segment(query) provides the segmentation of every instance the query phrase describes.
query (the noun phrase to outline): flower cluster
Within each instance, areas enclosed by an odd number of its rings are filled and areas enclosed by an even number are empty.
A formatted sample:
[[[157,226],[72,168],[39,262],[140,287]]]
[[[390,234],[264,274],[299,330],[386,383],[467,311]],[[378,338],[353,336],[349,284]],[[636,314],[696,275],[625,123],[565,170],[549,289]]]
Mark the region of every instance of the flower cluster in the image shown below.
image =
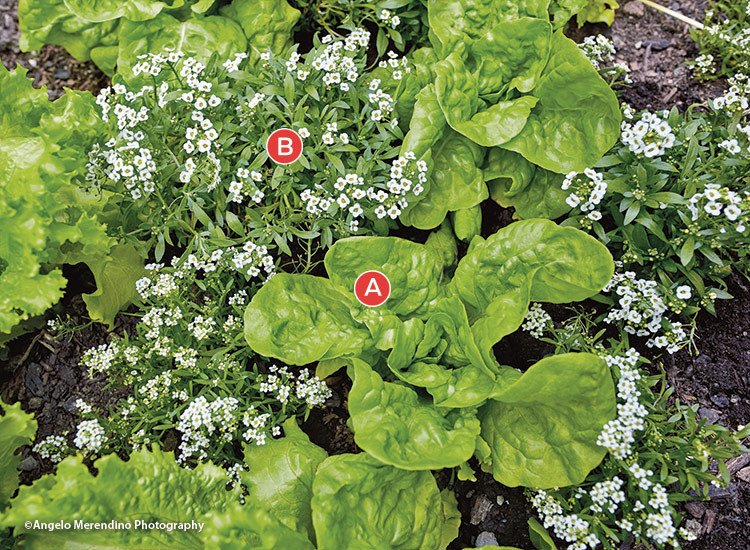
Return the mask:
[[[745,233],[750,225],[750,191],[740,193],[716,184],[706,184],[703,192],[691,196],[686,207],[690,212],[692,221],[697,221],[706,216],[710,217],[710,225],[715,225],[720,221],[715,218],[721,218],[721,221],[733,227],[735,233]],[[719,230],[722,233],[726,232],[726,228],[722,226]]]
[[[725,94],[710,101],[714,109],[724,112],[730,116],[734,114],[746,111],[750,105],[750,76],[743,73],[738,73],[729,79],[729,88]]]
[[[87,453],[98,453],[105,442],[105,431],[97,419],[92,420],[85,420],[80,423],[77,428],[77,432],[74,440],[74,444],[77,448],[82,450]]]
[[[620,373],[617,385],[618,411],[617,418],[605,424],[597,440],[597,444],[605,448],[616,458],[623,459],[631,455],[633,450],[632,445],[635,441],[635,432],[644,429],[644,420],[648,413],[647,409],[638,401],[641,393],[637,388],[637,383],[641,378],[637,365],[641,356],[637,351],[631,348],[623,355],[605,354],[601,356],[611,368],[616,367]]]
[[[630,334],[645,337],[650,337],[646,344],[650,347],[665,348],[670,354],[678,351],[687,342],[687,336],[681,325],[666,318],[664,314],[668,311],[668,307],[655,281],[637,278],[635,272],[631,271],[616,272],[602,291],[607,292],[614,292],[617,302],[608,313],[604,320],[608,324],[619,322],[624,323],[624,330]],[[617,267],[622,267],[621,262],[616,262]]]
[[[524,317],[524,321],[521,328],[535,338],[541,338],[545,330],[552,322],[551,316],[545,311],[540,303],[533,303]]]
[[[400,23],[400,19],[398,15],[393,15],[390,11],[386,9],[382,9],[378,15],[380,20],[389,25],[395,29]]]
[[[606,448],[622,467],[615,470],[619,473],[597,481],[587,488],[576,487],[571,499],[565,501],[559,496],[546,491],[536,491],[530,501],[541,517],[545,528],[552,528],[556,536],[570,543],[567,550],[581,550],[598,547],[611,531],[595,532],[594,527],[608,521],[605,517],[615,517],[611,520],[627,536],[635,536],[637,541],[680,548],[679,538],[692,541],[696,536],[686,529],[675,527],[675,510],[671,505],[667,491],[653,471],[640,465],[634,448],[635,432],[644,430],[648,411],[639,400],[641,393],[637,387],[641,377],[638,365],[641,356],[632,348],[621,355],[604,350],[600,355],[617,374],[618,417],[604,426],[597,443]],[[596,513],[596,522],[592,523],[581,516],[589,517]]]
[[[178,127],[174,129],[182,138],[179,145],[189,157],[179,163],[179,181],[183,186],[195,181],[202,183],[210,191],[216,188],[221,180],[221,164],[217,142],[219,135],[212,119],[223,100],[213,92],[213,83],[201,77],[207,68],[193,58],[185,58],[183,52],[169,52],[166,56],[159,54],[139,55],[140,62],[133,67],[134,74],[161,75],[166,65],[181,77],[178,85],[165,79],[158,86],[144,85],[137,92],[130,91],[121,83],[101,90],[96,102],[101,107],[103,120],[108,121],[111,110],[117,118],[117,134],[103,144],[95,143],[90,152],[86,180],[97,187],[105,180],[121,182],[135,201],[156,191],[158,186],[164,184],[156,168],[173,164],[177,158],[173,151],[171,156],[164,146],[154,150],[144,146],[144,142],[154,142],[149,130],[162,119],[167,111],[171,121],[179,120]],[[157,99],[153,106],[154,95]]]
[[[613,62],[616,51],[613,43],[605,36],[600,34],[596,36],[586,36],[583,41],[579,46],[589,60],[596,69],[600,69],[600,63],[609,63]]]
[[[378,219],[388,218],[395,220],[409,204],[408,196],[418,196],[423,192],[427,177],[428,165],[423,161],[416,161],[413,153],[408,152],[394,160],[390,168],[390,177],[384,185],[376,181],[368,182],[360,175],[353,173],[338,177],[332,185],[316,184],[314,190],[307,189],[301,193],[300,197],[304,204],[307,212],[312,215],[319,215],[324,212],[334,216],[338,212],[345,212],[350,233],[358,232],[360,218],[368,217]]]
[[[676,138],[668,121],[655,113],[644,112],[639,120],[634,125],[624,120],[621,125],[622,130],[620,139],[624,145],[628,146],[632,153],[650,158],[658,157],[674,146]]]
[[[67,441],[63,436],[57,435],[51,435],[35,444],[32,450],[40,455],[40,457],[48,459],[54,463],[59,463],[69,452],[69,447]]]
[[[562,190],[571,190],[570,194],[566,199],[566,203],[572,208],[579,208],[586,216],[589,221],[598,221],[602,218],[602,214],[597,208],[607,192],[607,184],[604,180],[603,175],[590,168],[586,168],[583,173],[585,177],[581,177],[577,172],[571,172],[567,174],[561,186]],[[583,219],[580,223],[585,223]]]
[[[231,443],[239,441],[263,444],[267,438],[280,433],[279,425],[291,415],[324,402],[331,395],[327,385],[304,369],[296,375],[285,368],[260,365],[244,340],[242,318],[248,299],[263,281],[275,273],[274,260],[265,247],[249,241],[241,246],[218,246],[197,238],[195,248],[172,260],[171,265],[151,264],[147,266],[148,275],[138,281],[136,287],[144,303],[143,315],[135,333],[85,352],[82,362],[92,374],[104,373],[113,384],[131,386],[132,394],[118,403],[114,419],[99,420],[111,436],[107,448],[122,446],[136,449],[144,445],[161,442],[164,430],[174,428],[179,435],[179,461],[184,464],[207,460],[222,464],[236,464]],[[85,443],[89,450],[105,450],[100,444]],[[165,422],[164,418],[174,418],[173,423]]]
[[[323,71],[322,79],[325,85],[331,87],[336,84],[342,92],[348,92],[352,84],[360,78],[360,74],[354,58],[359,50],[366,51],[369,44],[370,34],[365,28],[356,28],[342,40],[335,40],[330,34],[322,39],[322,43],[327,45],[322,52],[310,60],[310,66],[317,71]],[[306,80],[310,73],[310,67],[298,69],[297,64],[300,59],[299,54],[294,53],[286,65],[288,71],[295,73],[299,80]]]

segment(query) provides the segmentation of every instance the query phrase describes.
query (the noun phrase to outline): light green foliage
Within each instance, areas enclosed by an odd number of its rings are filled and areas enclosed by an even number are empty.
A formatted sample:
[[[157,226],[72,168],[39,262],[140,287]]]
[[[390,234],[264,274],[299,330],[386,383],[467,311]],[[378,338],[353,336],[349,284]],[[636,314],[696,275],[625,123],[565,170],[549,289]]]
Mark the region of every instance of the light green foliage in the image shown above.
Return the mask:
[[[221,10],[222,15],[232,19],[240,24],[247,39],[249,48],[256,61],[259,54],[268,51],[283,54],[292,44],[292,30],[300,17],[300,11],[291,7],[285,0],[234,0],[233,2]],[[245,51],[243,47],[236,51]]]
[[[273,510],[274,514],[290,529],[304,533],[312,540],[314,535],[310,505],[312,494],[312,483],[315,472],[321,462],[327,458],[324,450],[311,443],[292,418],[283,423],[284,438],[268,440],[264,445],[245,445],[245,461],[248,470],[240,475],[248,490],[247,500],[263,504],[268,509]]]
[[[479,434],[479,423],[472,409],[438,409],[406,385],[386,382],[363,361],[353,359],[350,368],[353,384],[349,394],[349,410],[353,429],[358,435],[357,442],[375,458],[405,470],[437,469],[454,466],[469,459],[473,454],[476,438]]]
[[[428,229],[436,227],[444,220],[447,212],[477,205],[489,195],[480,168],[484,152],[482,148],[460,134],[448,129],[437,143],[433,146],[431,151],[433,166],[428,180],[429,186],[428,191],[420,201],[415,203],[413,207],[405,210],[400,219],[404,223],[422,229]]]
[[[33,440],[37,429],[37,423],[30,414],[25,413],[21,408],[20,402],[10,406],[0,402],[0,412],[4,413],[0,417],[0,511],[4,508],[18,486],[18,476],[17,467],[21,461],[21,455],[15,452],[22,445],[30,444]]]
[[[555,173],[560,174],[589,167],[598,161],[619,136],[620,113],[615,95],[574,42],[564,36],[558,28],[585,6],[582,0],[552,4],[531,0],[523,2],[449,0],[428,2],[434,76],[418,70],[425,53],[415,60],[416,75],[406,79],[398,100],[408,105],[415,98],[414,113],[404,143],[423,158],[432,158],[435,165],[428,179],[427,192],[418,203],[401,215],[402,222],[423,229],[439,226],[447,212],[471,207],[469,199],[484,195],[474,191],[489,181],[493,197],[504,205],[516,206],[520,217],[557,217],[566,211],[555,186]],[[446,125],[478,147],[473,157],[487,160],[485,177],[475,178],[454,159],[440,168],[440,147],[450,133]],[[523,163],[509,155],[495,152],[497,148],[518,153]],[[421,92],[412,91],[423,84]]]
[[[619,134],[620,114],[614,94],[575,43],[558,31],[553,36],[550,49],[550,57],[537,85],[531,93],[540,101],[529,117],[527,124],[517,136],[503,146],[508,149],[521,153],[529,161],[551,171],[565,173],[574,170],[580,171],[596,163],[616,140]]]
[[[7,333],[19,322],[44,312],[61,297],[66,283],[60,269],[61,264],[85,260],[94,271],[98,264],[110,261],[109,251],[114,243],[98,219],[102,211],[102,202],[92,195],[82,192],[75,183],[85,169],[85,150],[101,127],[90,94],[70,91],[54,104],[48,101],[46,91],[34,89],[24,70],[19,68],[12,72],[0,67],[0,85],[3,91],[0,104],[0,233],[0,333]],[[97,292],[112,305],[108,310],[94,308],[89,312],[95,320],[109,321],[119,307],[127,303],[132,296],[131,288],[101,285]]]
[[[20,41],[21,49],[25,51],[36,49],[47,43],[62,45],[77,59],[83,61],[91,59],[107,74],[113,74],[116,66],[119,73],[129,77],[138,55],[150,52],[160,52],[166,47],[178,49],[194,55],[205,62],[212,53],[226,54],[245,51],[248,41],[257,61],[258,51],[271,50],[280,54],[291,45],[292,30],[301,13],[289,6],[286,0],[236,0],[220,9],[214,0],[129,0],[121,2],[113,0],[22,0],[19,4],[19,21],[22,34]]]
[[[385,550],[396,549],[433,550],[440,545],[443,520],[441,497],[432,474],[428,471],[408,472],[384,464],[363,453],[356,455],[339,455],[330,457],[319,467],[313,482],[312,509],[319,550],[339,550],[343,548],[353,548]]]
[[[133,521],[138,519],[149,522],[201,521],[205,515],[216,510],[222,510],[238,497],[238,493],[225,490],[226,476],[223,470],[210,464],[201,464],[193,470],[184,470],[175,462],[173,454],[144,449],[131,455],[126,463],[115,455],[109,455],[96,461],[97,477],[92,476],[80,457],[69,457],[58,465],[56,475],[48,475],[30,486],[23,486],[0,521],[3,526],[14,526],[17,534],[25,533],[24,547],[34,550],[56,547],[104,547],[116,550],[151,548],[155,546],[166,549],[199,549],[203,547],[197,532],[135,529],[125,530],[73,530],[48,532],[24,528],[24,522],[30,518],[44,522],[72,521],[79,519],[86,522]]]
[[[583,299],[597,293],[612,277],[612,258],[603,246],[580,232],[571,232],[545,220],[529,220],[508,226],[486,240],[476,236],[450,282],[440,272],[445,260],[430,247],[392,238],[352,238],[339,241],[329,250],[325,262],[330,279],[296,275],[278,275],[258,291],[246,311],[245,337],[254,350],[298,364],[324,359],[334,368],[348,363],[354,384],[348,398],[356,444],[381,461],[406,469],[450,467],[464,462],[474,450],[477,426],[476,407],[484,421],[485,439],[489,440],[495,476],[509,484],[562,485],[583,477],[603,456],[594,441],[599,429],[614,413],[613,389],[605,364],[593,356],[563,356],[553,363],[539,363],[523,376],[511,368],[498,365],[491,347],[520,326],[531,298],[558,303]],[[377,268],[390,278],[395,294],[380,308],[366,308],[355,301],[352,288],[357,274]],[[536,450],[528,458],[550,455],[544,468],[518,457],[518,447],[528,444]],[[528,417],[528,440],[519,444],[508,431]],[[560,446],[555,433],[577,430],[582,439],[572,439],[569,446]],[[559,408],[540,407],[536,394],[544,395],[554,391]],[[401,379],[394,383],[382,381],[381,374],[387,371]],[[433,399],[426,398],[408,386],[423,388]],[[545,473],[536,478],[533,471],[542,468]]]
[[[61,462],[55,475],[47,475],[30,487],[23,487],[0,521],[2,527],[12,527],[25,537],[23,547],[35,550],[53,548],[78,548],[120,550],[178,549],[233,550],[237,548],[320,550],[346,548],[402,548],[430,550],[445,546],[457,536],[459,516],[454,495],[448,491],[440,493],[431,472],[405,472],[381,463],[365,454],[347,454],[326,458],[326,452],[311,443],[292,420],[284,424],[285,436],[261,446],[244,447],[249,470],[242,476],[249,489],[243,504],[239,504],[240,490],[227,491],[225,472],[209,463],[187,470],[177,465],[172,454],[142,449],[125,461],[112,454],[95,462],[97,474],[93,477],[79,457],[71,457]],[[131,523],[131,529],[34,530],[23,525],[30,517],[43,523],[81,520],[89,523],[117,521]],[[194,521],[203,524],[203,530],[133,528],[136,520],[165,523]],[[6,422],[11,413],[0,421],[3,438],[10,425]],[[30,434],[36,425],[12,428]]]
[[[154,52],[161,52],[169,50],[181,51],[205,63],[214,51],[221,59],[225,59],[236,53],[246,51],[247,42],[239,23],[230,18],[219,16],[211,16],[182,21],[166,13],[161,13],[154,18],[144,21],[131,21],[124,18],[121,24],[119,36],[118,73],[126,79],[133,77],[133,67],[138,61],[138,56]]]
[[[593,468],[599,464],[606,454],[606,449],[591,444],[600,433],[603,419],[611,419],[615,417],[614,386],[609,371],[603,360],[592,354],[583,353],[557,355],[540,360],[485,407],[480,414],[482,422],[482,436],[492,450],[492,471],[495,479],[508,486],[524,486],[544,488],[579,484]]]

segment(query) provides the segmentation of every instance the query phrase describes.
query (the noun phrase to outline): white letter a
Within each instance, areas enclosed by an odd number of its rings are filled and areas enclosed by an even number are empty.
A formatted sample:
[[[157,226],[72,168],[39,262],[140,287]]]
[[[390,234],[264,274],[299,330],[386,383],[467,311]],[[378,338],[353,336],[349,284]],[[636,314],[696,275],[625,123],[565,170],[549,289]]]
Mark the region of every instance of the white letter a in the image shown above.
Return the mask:
[[[377,293],[377,295],[382,297],[382,294],[377,283],[375,277],[371,278],[367,288],[364,295],[367,296],[371,293]]]

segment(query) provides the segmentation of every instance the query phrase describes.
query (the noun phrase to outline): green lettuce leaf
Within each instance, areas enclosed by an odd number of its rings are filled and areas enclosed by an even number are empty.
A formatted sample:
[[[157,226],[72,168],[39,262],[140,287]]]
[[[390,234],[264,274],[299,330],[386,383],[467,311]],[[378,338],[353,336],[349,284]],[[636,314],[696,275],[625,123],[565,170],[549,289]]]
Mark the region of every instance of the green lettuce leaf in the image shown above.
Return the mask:
[[[244,505],[235,503],[227,509],[210,514],[206,519],[206,525],[204,531],[205,545],[200,547],[206,550],[235,550],[239,548],[258,550],[292,549],[297,550],[315,550],[315,547],[305,535],[291,528],[266,509],[263,501],[249,501]]]
[[[314,540],[310,502],[312,495],[312,483],[316,468],[327,456],[326,452],[309,441],[308,437],[299,429],[293,417],[283,423],[284,437],[277,439],[270,439],[263,445],[245,445],[245,462],[248,467],[246,471],[241,473],[241,479],[248,489],[247,502],[261,504],[268,509],[290,529],[305,533],[309,540]]]
[[[229,5],[222,8],[221,14],[239,23],[246,37],[250,49],[251,59],[258,60],[259,54],[269,50],[275,54],[282,55],[292,45],[292,30],[302,13],[288,4],[286,0],[233,0]],[[240,51],[245,51],[243,47]]]
[[[162,12],[154,18],[147,21],[133,22],[123,18],[119,39],[118,72],[127,80],[133,78],[132,70],[138,56],[151,52],[161,52],[168,48],[181,51],[205,63],[214,52],[221,59],[229,58],[235,53],[246,51],[247,41],[240,25],[229,17],[209,16],[182,21],[166,13]]]
[[[545,20],[525,17],[517,20],[503,22],[498,24],[469,46],[470,59],[476,67],[475,71],[480,95],[496,93],[514,89],[524,93],[529,92],[534,88],[549,58],[552,35],[551,25]]]
[[[475,338],[482,352],[488,354],[491,347],[506,335],[516,330],[522,322],[530,301],[561,303],[583,300],[599,292],[610,279],[614,269],[612,258],[606,247],[594,238],[572,228],[562,228],[550,221],[533,219],[517,222],[503,228],[486,240],[476,237],[458,267],[450,287],[466,305]]]
[[[350,365],[350,371],[353,384],[349,394],[349,410],[356,443],[369,454],[382,462],[406,470],[422,470],[454,467],[472,456],[479,431],[479,422],[473,409],[440,410],[407,386],[386,382],[364,362],[353,358]]]
[[[420,201],[408,207],[399,219],[406,225],[410,225],[422,229],[431,229],[440,225],[445,218],[447,212],[475,206],[488,197],[488,190],[479,167],[483,163],[484,149],[460,134],[448,129],[440,140],[432,147],[432,168],[428,178],[429,190]]]
[[[604,424],[616,416],[616,406],[614,384],[606,363],[594,354],[576,353],[548,357],[536,363],[513,384],[487,403],[480,411],[483,438],[491,449],[492,473],[496,480],[511,487],[520,485],[545,489],[581,483],[592,469],[600,463],[607,450],[597,445],[596,440]]]
[[[487,178],[490,195],[496,202],[505,207],[514,206],[518,218],[525,219],[539,217],[553,219],[557,218],[568,212],[570,208],[565,201],[568,195],[561,187],[564,176],[535,166],[527,161],[520,154],[497,147],[492,149],[488,155],[488,162],[484,170],[485,178]]]
[[[440,494],[435,480],[429,471],[404,471],[382,463],[365,454],[331,456],[321,464],[313,481],[312,509],[319,550],[361,549],[366,550],[433,550],[440,546],[443,523],[443,514]]]
[[[82,296],[90,316],[93,320],[113,326],[116,314],[129,304],[139,301],[139,296],[134,283],[146,274],[143,259],[131,245],[122,244],[113,247],[109,256],[87,262],[93,273],[97,287],[96,292]]]
[[[116,55],[112,56],[104,53],[108,48],[117,48],[119,21],[109,21],[102,23],[91,22],[75,15],[62,0],[19,0],[18,11],[20,32],[19,46],[22,51],[31,51],[36,50],[47,44],[61,45],[77,60],[84,61],[95,58],[100,68],[109,75],[113,74]]]
[[[458,503],[454,491],[447,488],[440,492],[442,502],[444,522],[439,550],[446,550],[449,544],[458,537],[461,520],[461,514],[458,508]]]
[[[155,18],[163,9],[171,7],[179,7],[184,4],[183,0],[175,0],[172,5],[164,2],[151,0],[64,0],[66,7],[76,16],[86,21],[93,22],[101,22],[124,18],[134,21],[144,21]]]
[[[481,38],[500,22],[515,20],[526,16],[547,20],[547,8],[549,0],[428,0],[428,15],[432,44],[440,57],[445,57],[456,49],[459,44]]]
[[[245,311],[244,320],[244,333],[247,342],[256,352],[269,357],[275,357],[289,364],[300,365],[323,359],[327,359],[356,354],[369,346],[370,336],[368,329],[352,320],[357,308],[352,290],[346,293],[334,285],[330,280],[306,275],[294,275],[279,273],[270,279],[255,295]]]
[[[33,440],[37,429],[37,423],[33,416],[24,412],[21,408],[20,403],[10,405],[0,402],[0,412],[4,413],[0,417],[0,510],[4,509],[8,501],[18,486],[18,475],[17,468],[21,461],[21,455],[15,453],[19,446],[30,444]]]
[[[550,58],[536,86],[531,92],[539,101],[533,109],[523,130],[501,147],[520,153],[531,162],[553,172],[564,173],[571,171],[581,171],[593,165],[613,146],[619,135],[621,115],[616,97],[611,89],[599,75],[575,43],[558,31],[552,37]]]
[[[85,152],[99,131],[101,120],[95,115],[93,95],[86,93],[68,91],[60,101],[49,102],[44,89],[36,90],[22,68],[9,73],[3,66],[0,70],[0,83],[3,93],[0,97],[0,182],[0,266],[0,333],[8,333],[19,322],[42,313],[60,298],[66,283],[59,268],[71,250],[99,260],[107,257],[113,242],[106,234],[106,229],[97,219],[103,204],[92,200],[78,189],[73,180],[84,172],[87,159]]]
[[[399,316],[418,316],[424,313],[433,305],[439,295],[442,269],[438,259],[427,250],[423,245],[394,237],[352,237],[336,241],[325,256],[325,266],[331,281],[341,289],[353,289],[356,279],[366,271],[377,270],[386,275],[391,285],[391,293],[388,299],[379,310],[393,313]]]
[[[176,462],[173,454],[143,449],[132,454],[126,463],[115,454],[104,457],[96,461],[97,477],[92,476],[80,457],[69,457],[59,464],[55,475],[47,475],[30,486],[22,486],[17,497],[11,501],[11,507],[0,519],[0,525],[5,527],[14,526],[16,534],[25,534],[24,547],[34,550],[54,548],[105,548],[113,550],[180,549],[202,549],[203,545],[197,532],[135,529],[125,530],[72,530],[51,532],[29,529],[23,524],[30,518],[43,522],[73,521],[77,519],[87,522],[134,521],[139,519],[148,522],[201,521],[202,516],[216,510],[223,510],[239,498],[239,491],[226,491],[226,472],[210,464],[201,464],[192,470],[183,469]]]

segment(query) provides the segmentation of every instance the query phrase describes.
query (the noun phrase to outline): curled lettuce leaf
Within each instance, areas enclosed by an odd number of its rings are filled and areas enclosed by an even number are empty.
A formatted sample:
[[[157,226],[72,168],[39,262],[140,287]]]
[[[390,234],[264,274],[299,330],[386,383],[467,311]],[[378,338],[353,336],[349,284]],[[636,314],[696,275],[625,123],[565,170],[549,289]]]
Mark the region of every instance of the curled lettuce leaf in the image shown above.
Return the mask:
[[[304,533],[310,540],[314,540],[310,502],[312,495],[312,481],[318,466],[327,456],[324,450],[310,442],[307,436],[299,429],[294,418],[290,418],[283,424],[284,437],[277,439],[270,439],[263,445],[245,445],[245,462],[248,466],[247,470],[240,475],[248,490],[247,501],[261,503],[285,524],[290,529]]]
[[[422,245],[393,237],[353,237],[337,241],[330,249],[325,258],[325,265],[331,281],[341,289],[353,289],[357,277],[365,271],[377,270],[386,273],[391,285],[391,294],[381,309],[391,312],[399,316],[413,316],[425,311],[435,302],[439,294],[442,270],[437,258]]]
[[[458,266],[451,284],[452,289],[466,305],[475,338],[483,353],[489,353],[489,349],[503,337],[517,329],[522,322],[530,301],[561,303],[583,300],[599,292],[612,276],[614,266],[611,255],[602,244],[592,237],[572,228],[563,228],[550,221],[534,219],[517,222],[503,228],[486,240],[477,237],[472,242],[469,250]]]
[[[431,229],[440,225],[449,211],[473,207],[488,197],[488,191],[480,168],[484,154],[483,149],[475,143],[458,133],[448,129],[443,136],[432,148],[432,168],[428,177],[429,191],[418,203],[409,205],[400,218],[403,223],[422,229]]]
[[[615,95],[574,42],[563,35],[562,31],[556,31],[552,38],[550,59],[531,94],[539,100],[522,131],[502,147],[522,154],[527,160],[550,171],[561,173],[580,171],[595,164],[614,144],[618,137],[621,117]]]
[[[349,395],[349,410],[356,443],[369,454],[382,462],[407,470],[422,470],[454,467],[470,458],[474,450],[476,438],[479,433],[479,423],[474,410],[468,409],[440,410],[407,386],[386,382],[364,362],[354,359],[350,366],[353,382]]]
[[[313,481],[312,509],[319,550],[340,550],[346,548],[377,550],[433,550],[440,546],[443,523],[442,502],[435,480],[429,471],[404,471],[382,463],[363,453],[355,455],[339,455],[330,457],[320,465]]]
[[[482,437],[490,447],[493,477],[505,485],[547,488],[581,483],[592,469],[600,463],[607,451],[595,443],[604,424],[615,417],[614,385],[607,364],[595,354],[577,353],[548,357],[536,363],[516,381],[484,406],[480,412],[482,427]]]
[[[236,53],[245,51],[247,43],[245,36],[239,24],[228,17],[212,16],[190,19],[183,21],[163,12],[154,18],[147,21],[132,22],[123,18],[119,39],[118,73],[127,80],[133,76],[132,71],[139,55],[151,52],[161,52],[168,48],[181,51],[205,63],[214,52],[222,59],[227,58]]]
[[[433,44],[443,57],[454,51],[460,43],[477,39],[483,36],[499,22],[516,20],[522,17],[547,18],[547,8],[549,0],[428,0],[428,15]]]
[[[98,219],[104,203],[80,190],[74,180],[84,173],[87,160],[85,152],[100,130],[101,121],[96,115],[93,95],[86,93],[69,91],[58,101],[49,103],[45,90],[35,90],[24,69],[19,68],[10,73],[3,66],[0,70],[0,85],[4,93],[0,96],[0,182],[0,227],[3,237],[0,241],[0,333],[7,333],[19,322],[42,313],[60,298],[66,283],[59,267],[75,256],[77,261],[86,261],[93,270],[98,262],[108,261],[113,242]],[[119,300],[121,305],[128,301],[132,290],[119,287],[106,291],[108,299]],[[96,311],[92,310],[92,317],[101,320]]]
[[[0,511],[4,508],[18,486],[18,476],[17,467],[21,461],[21,455],[15,453],[19,446],[29,444],[33,441],[37,428],[37,423],[33,416],[24,412],[21,408],[20,403],[9,405],[0,402],[0,451]]]
[[[55,475],[47,475],[30,486],[22,486],[17,497],[11,501],[11,507],[0,519],[0,525],[5,527],[14,526],[17,534],[25,534],[24,546],[34,550],[53,548],[105,548],[116,550],[157,548],[170,549],[201,549],[203,545],[194,532],[175,530],[60,530],[51,532],[26,528],[24,524],[30,518],[43,522],[51,522],[80,520],[87,522],[134,521],[138,519],[148,522],[201,521],[204,515],[214,510],[223,510],[239,497],[238,491],[226,491],[226,471],[210,464],[202,464],[191,470],[185,470],[176,463],[173,454],[143,449],[132,454],[127,462],[112,454],[96,461],[97,477],[92,476],[80,457],[69,457],[59,464]]]
[[[287,363],[300,365],[319,360],[351,355],[365,349],[370,337],[369,330],[353,321],[351,309],[356,307],[352,291],[345,293],[326,279],[305,275],[294,275],[279,273],[270,279],[256,294],[244,313],[244,332],[247,342],[256,352],[269,357],[275,357]]]
[[[232,3],[222,9],[221,14],[239,23],[243,30],[254,59],[258,59],[260,54],[269,50],[277,54],[283,54],[292,42],[292,30],[301,15],[300,11],[290,6],[286,0],[233,0]]]

